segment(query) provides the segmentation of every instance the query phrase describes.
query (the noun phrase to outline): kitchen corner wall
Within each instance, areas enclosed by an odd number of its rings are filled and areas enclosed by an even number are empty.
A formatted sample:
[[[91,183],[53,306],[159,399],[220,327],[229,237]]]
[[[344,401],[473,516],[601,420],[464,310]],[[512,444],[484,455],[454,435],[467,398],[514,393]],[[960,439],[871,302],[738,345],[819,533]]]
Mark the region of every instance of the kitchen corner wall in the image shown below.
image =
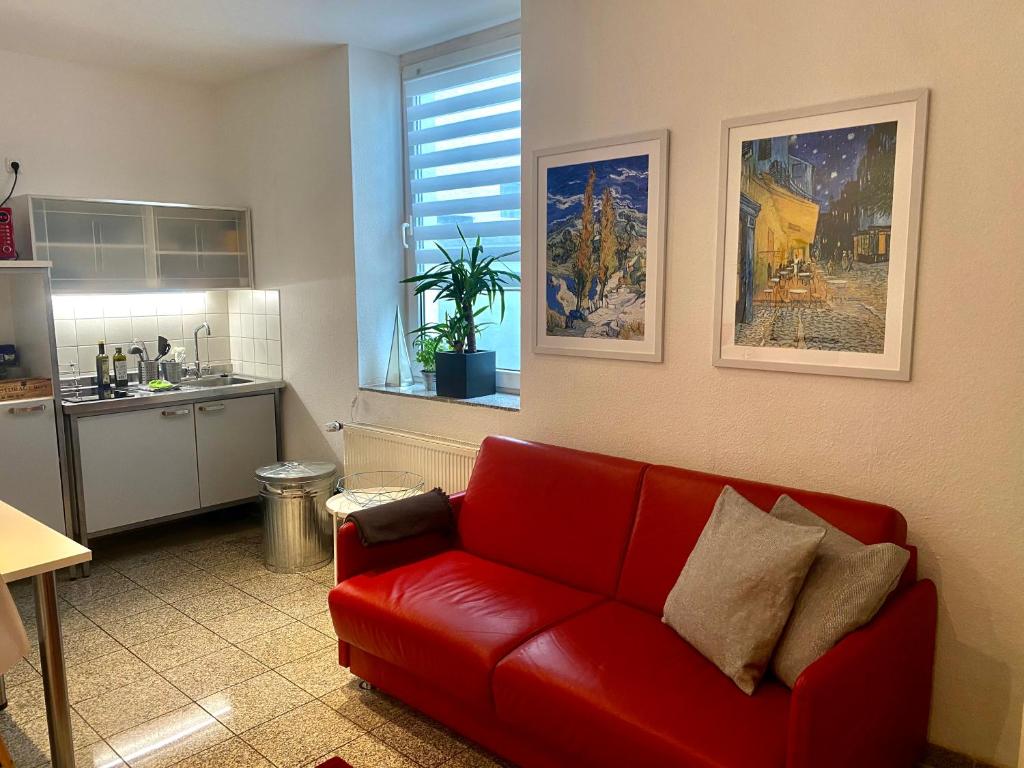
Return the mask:
[[[236,186],[234,197],[252,208],[255,272],[258,286],[280,289],[283,351],[289,386],[283,390],[283,456],[290,459],[319,459],[342,462],[342,433],[326,434],[321,425],[332,420],[349,421],[352,400],[358,390],[352,170],[349,99],[348,47],[342,46],[218,90],[221,113],[221,159],[228,165],[224,175]],[[370,255],[384,259],[390,250],[381,246]]]
[[[108,354],[113,354],[115,347],[121,346],[126,353],[131,342],[136,339],[145,343],[152,358],[157,355],[157,336],[165,336],[173,346],[185,347],[187,363],[195,360],[193,329],[204,321],[210,325],[211,335],[199,337],[199,357],[205,363],[218,364],[231,363],[235,372],[278,379],[282,377],[282,364],[279,301],[278,291],[250,290],[215,291],[138,294],[108,294],[54,295],[53,304],[58,360],[62,376],[69,375],[73,363],[81,373],[89,374],[93,370],[98,341],[105,340]],[[129,368],[134,371],[135,361],[130,359]]]

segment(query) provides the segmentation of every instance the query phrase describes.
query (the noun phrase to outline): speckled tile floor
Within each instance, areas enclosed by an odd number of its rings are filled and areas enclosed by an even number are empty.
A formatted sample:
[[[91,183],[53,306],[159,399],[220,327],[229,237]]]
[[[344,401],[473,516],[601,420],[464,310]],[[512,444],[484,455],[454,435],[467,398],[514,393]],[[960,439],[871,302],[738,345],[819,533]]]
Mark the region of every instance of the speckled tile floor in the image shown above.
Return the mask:
[[[259,556],[260,531],[252,508],[236,508],[189,520],[95,541],[92,576],[78,580],[62,574],[58,583],[77,765],[83,767],[195,768],[248,767],[307,768],[338,754],[356,768],[490,768],[506,765],[450,731],[379,692],[360,690],[357,679],[337,664],[336,642],[326,608],[326,594],[333,582],[332,566],[301,575],[277,575],[263,569]],[[50,765],[38,648],[7,674],[9,705],[0,715],[0,729],[18,768]],[[36,640],[32,584],[17,581],[10,586],[31,638]]]

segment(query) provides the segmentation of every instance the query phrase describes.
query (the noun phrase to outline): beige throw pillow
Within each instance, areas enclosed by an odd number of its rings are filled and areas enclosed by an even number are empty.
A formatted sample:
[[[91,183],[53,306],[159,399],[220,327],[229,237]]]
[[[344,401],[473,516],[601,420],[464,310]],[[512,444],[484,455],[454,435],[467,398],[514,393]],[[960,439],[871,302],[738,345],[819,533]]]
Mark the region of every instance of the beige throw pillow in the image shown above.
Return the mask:
[[[727,485],[717,501],[712,514],[665,603],[663,621],[726,674],[747,694],[752,694],[767,666],[825,531],[787,523],[769,516]]]
[[[896,586],[909,559],[909,551],[897,545],[889,543],[866,545],[834,527],[784,494],[775,504],[770,514],[773,518],[826,531],[818,552],[775,653],[772,663],[776,675],[791,688],[804,669],[823,655],[848,633],[870,622]]]

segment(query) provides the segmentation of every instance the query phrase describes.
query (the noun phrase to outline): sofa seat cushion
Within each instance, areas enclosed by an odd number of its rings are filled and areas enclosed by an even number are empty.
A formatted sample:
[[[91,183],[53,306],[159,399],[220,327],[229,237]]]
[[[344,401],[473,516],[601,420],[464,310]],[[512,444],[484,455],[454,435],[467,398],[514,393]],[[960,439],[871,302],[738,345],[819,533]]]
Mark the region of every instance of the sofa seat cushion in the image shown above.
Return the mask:
[[[606,602],[537,635],[500,662],[494,674],[493,687],[497,714],[505,722],[581,756],[580,765],[723,768],[729,766],[780,768],[785,765],[790,691],[771,677],[750,697],[653,615],[618,602]]]
[[[408,564],[382,571],[369,571],[349,578],[330,591],[329,602],[332,618],[339,639],[393,664],[473,704],[491,707],[490,676],[498,661],[531,636],[550,625],[597,603],[601,598],[455,549]]]

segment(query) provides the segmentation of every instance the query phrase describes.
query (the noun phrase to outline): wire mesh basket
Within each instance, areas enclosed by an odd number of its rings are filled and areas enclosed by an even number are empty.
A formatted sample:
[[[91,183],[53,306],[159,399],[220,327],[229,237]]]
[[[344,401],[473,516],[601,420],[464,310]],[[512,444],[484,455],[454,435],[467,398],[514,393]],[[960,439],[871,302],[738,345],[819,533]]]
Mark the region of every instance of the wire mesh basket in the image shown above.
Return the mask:
[[[353,505],[360,508],[366,508],[410,497],[422,493],[425,479],[420,475],[409,471],[393,470],[376,470],[355,473],[345,476],[338,481],[337,490]]]

